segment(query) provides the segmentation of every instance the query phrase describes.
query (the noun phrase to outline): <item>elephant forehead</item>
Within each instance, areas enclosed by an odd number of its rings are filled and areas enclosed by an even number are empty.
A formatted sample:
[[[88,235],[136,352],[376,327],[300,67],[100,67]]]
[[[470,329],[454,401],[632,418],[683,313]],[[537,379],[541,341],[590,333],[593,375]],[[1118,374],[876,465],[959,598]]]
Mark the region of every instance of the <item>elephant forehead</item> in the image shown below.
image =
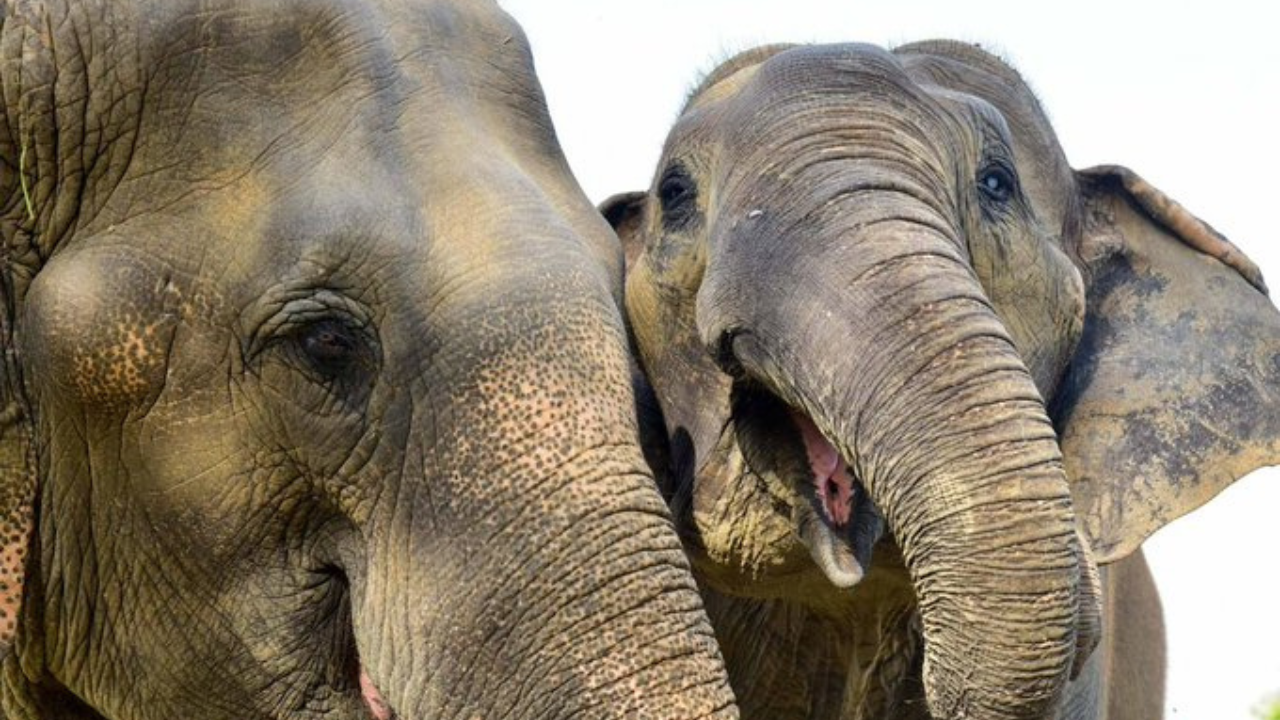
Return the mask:
[[[394,170],[412,181],[395,188],[375,186],[382,199],[406,200],[405,188],[446,184],[455,166],[470,166],[459,150],[525,141],[524,155],[535,155],[554,140],[539,121],[545,116],[523,36],[499,10],[486,3],[420,3],[412,7],[357,0],[229,3],[141,2],[84,8],[98,23],[67,23],[115,35],[115,42],[89,41],[84,32],[59,26],[48,40],[50,52],[80,47],[88,97],[60,97],[73,92],[68,83],[54,86],[61,128],[80,129],[83,114],[99,126],[83,150],[60,161],[71,182],[88,156],[112,170],[85,178],[89,202],[79,209],[78,232],[101,215],[103,223],[117,224],[143,213],[173,210],[199,201],[202,195],[257,177],[267,192],[244,197],[245,208],[327,173],[354,191],[370,186],[370,173]],[[70,147],[75,139],[65,132],[58,145]],[[63,104],[77,115],[62,119]]]
[[[587,236],[603,247],[606,231],[565,176],[520,30],[492,3],[416,3],[411,7],[374,1],[326,0],[277,3],[216,3],[195,13],[191,2],[122,3],[99,10],[104,14],[147,13],[147,22],[118,44],[136,46],[137,53],[101,48],[87,65],[116,73],[118,82],[93,84],[89,106],[112,105],[113,92],[139,94],[136,138],[122,136],[105,149],[120,179],[87,179],[74,233],[66,245],[97,243],[104,234],[128,231],[128,245],[143,246],[173,268],[194,275],[216,275],[247,303],[281,278],[278,269],[302,262],[323,267],[363,264],[362,273],[405,276],[425,263],[448,275],[458,263],[443,255],[426,261],[436,237],[485,264],[528,268],[530,260],[547,255],[527,245],[573,246]],[[148,80],[128,89],[128,63],[144,64]],[[100,27],[123,29],[124,18],[114,17]],[[380,282],[366,277],[353,283],[366,286]],[[580,254],[573,261],[581,268],[590,259]]]
[[[131,3],[87,9],[113,21],[128,13],[144,15],[147,21],[131,27],[146,58],[157,62],[156,72],[162,80],[167,72],[227,71],[228,81],[266,96],[306,92],[324,85],[331,73],[369,73],[378,82],[391,82],[399,68],[413,68],[412,72],[436,71],[440,77],[485,74],[489,65],[525,64],[528,48],[518,26],[493,3],[480,0],[469,2],[423,0],[408,4],[386,0],[137,0]],[[485,62],[471,61],[483,55]]]
[[[698,91],[672,132],[668,144],[668,155],[683,155],[700,146],[715,148],[726,186],[734,184],[733,176],[745,173],[751,186],[755,179],[789,179],[803,169],[831,170],[848,161],[884,163],[898,168],[919,166],[934,174],[951,174],[949,148],[977,145],[979,117],[969,106],[938,97],[932,88],[915,83],[891,54],[873,46],[851,44],[799,47],[781,50],[758,63],[732,71]]]
[[[795,120],[797,110],[845,105],[855,99],[861,106],[888,105],[890,112],[900,115],[938,117],[940,110],[926,91],[912,80],[897,59],[881,48],[872,45],[850,44],[798,46],[781,51],[761,62],[757,70],[741,83],[740,101],[741,111],[753,112],[758,120]]]

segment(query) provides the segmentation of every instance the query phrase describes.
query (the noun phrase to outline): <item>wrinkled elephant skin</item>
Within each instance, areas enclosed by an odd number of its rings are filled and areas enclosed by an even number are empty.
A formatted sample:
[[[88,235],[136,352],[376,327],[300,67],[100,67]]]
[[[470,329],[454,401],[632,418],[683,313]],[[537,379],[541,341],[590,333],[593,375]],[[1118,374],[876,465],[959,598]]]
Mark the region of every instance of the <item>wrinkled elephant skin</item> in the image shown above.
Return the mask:
[[[3,425],[0,472],[6,526],[1,716],[8,718],[678,718],[737,717],[723,664],[682,549],[640,451],[620,301],[621,259],[616,242],[567,172],[521,30],[491,2],[469,1],[13,0],[0,9],[0,152],[3,156]]]

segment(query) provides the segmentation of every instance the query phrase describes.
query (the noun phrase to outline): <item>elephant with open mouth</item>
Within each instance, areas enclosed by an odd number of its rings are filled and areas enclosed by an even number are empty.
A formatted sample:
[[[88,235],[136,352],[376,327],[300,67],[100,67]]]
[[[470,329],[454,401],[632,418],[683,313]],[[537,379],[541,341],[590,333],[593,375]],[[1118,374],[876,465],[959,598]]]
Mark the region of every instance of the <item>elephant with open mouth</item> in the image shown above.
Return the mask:
[[[1280,460],[1280,319],[1255,265],[1217,232],[1135,173],[1118,165],[1073,171],[1033,93],[1010,66],[975,46],[937,40],[888,51],[868,45],[770,46],[740,54],[710,73],[690,96],[666,142],[651,189],[612,197],[601,208],[623,240],[627,260],[626,305],[632,341],[648,387],[641,397],[642,432],[698,574],[745,718],[1031,718],[1160,717],[1162,657],[1158,599],[1137,547],[1154,530],[1205,502],[1237,477]]]
[[[522,31],[495,4],[478,0],[7,0],[0,8],[1,297],[0,472],[4,544],[0,574],[0,718],[41,718],[729,718],[738,717],[720,653],[675,529],[641,453],[620,303],[622,270],[616,241],[571,176],[557,142]]]

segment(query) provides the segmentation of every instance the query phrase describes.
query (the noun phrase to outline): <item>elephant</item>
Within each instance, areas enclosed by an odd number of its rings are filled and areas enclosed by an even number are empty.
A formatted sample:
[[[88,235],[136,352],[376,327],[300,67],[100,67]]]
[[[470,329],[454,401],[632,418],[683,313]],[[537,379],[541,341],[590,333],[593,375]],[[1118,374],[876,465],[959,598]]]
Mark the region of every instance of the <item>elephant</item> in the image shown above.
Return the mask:
[[[744,718],[1157,718],[1162,716],[1164,645],[1160,600],[1139,546],[1154,530],[1205,503],[1237,477],[1280,460],[1280,323],[1258,267],[1214,229],[1126,166],[1072,169],[1037,98],[1014,67],[975,45],[938,39],[887,49],[867,44],[771,45],[740,53],[710,72],[689,95],[665,143],[650,189],[614,195],[599,206],[625,246],[625,309],[636,362],[642,443],[672,508],[716,629]]]
[[[494,3],[483,0],[7,0],[0,10],[0,156],[3,160],[0,469],[4,541],[0,579],[0,718],[156,718],[737,718],[721,654],[673,522],[641,453],[622,310],[622,250],[567,169],[521,29]]]

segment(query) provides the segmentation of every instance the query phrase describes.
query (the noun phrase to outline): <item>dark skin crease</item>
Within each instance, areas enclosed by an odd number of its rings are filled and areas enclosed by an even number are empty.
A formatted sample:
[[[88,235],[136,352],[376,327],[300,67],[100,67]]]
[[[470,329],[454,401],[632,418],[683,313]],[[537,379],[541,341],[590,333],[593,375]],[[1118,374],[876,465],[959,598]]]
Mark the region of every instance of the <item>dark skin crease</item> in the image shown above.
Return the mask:
[[[7,574],[26,578],[16,636],[7,636],[0,678],[0,718],[228,718],[737,717],[721,660],[688,566],[637,442],[619,297],[620,259],[608,231],[567,173],[520,29],[494,5],[482,2],[187,3],[167,1],[7,5],[0,36],[5,123],[0,123],[0,150],[6,167],[23,166],[31,201],[4,205],[4,391],[3,476]],[[15,175],[4,173],[4,198],[21,198]]]
[[[902,47],[891,55],[867,46],[769,47],[745,53],[719,67],[695,90],[670,134],[650,192],[615,196],[602,209],[623,240],[628,262],[627,303],[632,339],[654,401],[641,407],[650,448],[700,580],[746,718],[972,717],[1157,718],[1162,712],[1163,635],[1158,597],[1137,545],[1160,525],[1205,501],[1234,478],[1280,459],[1280,415],[1270,400],[1280,348],[1280,316],[1265,296],[1258,269],[1225,239],[1129,170],[1113,166],[1077,172],[1068,165],[1035,97],[1012,68],[978,48],[944,41]],[[1071,618],[1042,608],[1023,622],[1013,601],[983,610],[979,603],[1021,583],[1045,548],[1027,540],[1057,527],[1047,520],[1021,525],[1037,508],[1013,505],[1020,471],[998,473],[1009,438],[1039,435],[1052,422],[1042,457],[1062,465],[1070,485],[1037,484],[1039,496],[1065,502],[1079,555],[1052,564],[1073,566],[1075,651],[1062,654],[1061,695],[1034,707],[1017,671],[1046,665],[1037,653],[1006,663],[1008,679],[987,675],[1022,632],[1056,638],[1049,617]],[[877,545],[869,571],[852,590],[838,590],[815,561],[794,509],[807,503],[808,470],[786,417],[746,413],[732,398],[745,387],[759,389],[812,418],[882,510],[892,535]],[[940,515],[910,494],[940,468],[950,477]],[[973,537],[931,539],[939,526],[972,508]],[[966,679],[958,697],[937,673],[957,646]],[[975,321],[986,337],[1007,339],[1017,356],[979,347],[962,329]],[[998,432],[1017,407],[1045,419],[1009,436]],[[959,624],[930,618],[952,602],[974,607]],[[1208,417],[1231,426],[1226,436],[1198,430],[1188,419]],[[949,568],[954,549],[991,560]],[[943,324],[931,322],[944,304],[966,309]],[[989,476],[965,466],[964,457],[984,457]],[[931,395],[916,391],[935,375],[944,378]]]

